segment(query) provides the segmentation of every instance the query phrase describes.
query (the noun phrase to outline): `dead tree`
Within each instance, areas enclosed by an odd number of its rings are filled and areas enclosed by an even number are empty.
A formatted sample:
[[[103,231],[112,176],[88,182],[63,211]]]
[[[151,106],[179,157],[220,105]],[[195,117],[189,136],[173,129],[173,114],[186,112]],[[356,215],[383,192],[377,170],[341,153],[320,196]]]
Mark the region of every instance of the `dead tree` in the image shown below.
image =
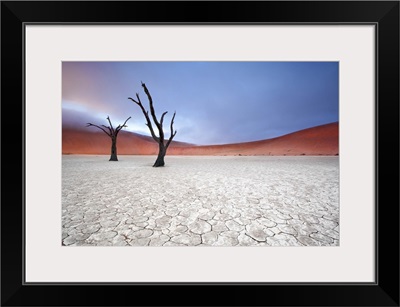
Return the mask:
[[[109,161],[118,161],[117,156],[117,138],[118,134],[122,128],[127,127],[126,123],[131,117],[125,120],[124,124],[120,125],[119,125],[114,129],[109,117],[107,117],[108,123],[109,121],[110,126],[101,125],[101,127],[97,125],[95,125],[91,123],[87,123],[86,127],[93,126],[98,128],[108,135],[111,139],[112,143],[111,148],[111,155]],[[105,128],[106,129],[108,130],[106,132]]]
[[[159,136],[156,135],[151,121],[149,116],[149,112],[145,110],[144,106],[143,106],[138,93],[136,93],[136,100],[130,97],[128,98],[135,103],[140,107],[144,115],[146,120],[146,124],[150,131],[152,138],[158,143],[159,147],[159,151],[157,159],[152,167],[159,167],[165,165],[164,158],[166,154],[168,148],[177,132],[173,130],[174,119],[177,112],[174,112],[170,125],[170,136],[168,140],[169,141],[165,141],[165,137],[163,129],[163,121],[165,116],[168,112],[167,111],[162,114],[159,121],[156,116],[152,98],[145,84],[142,82],[142,86],[148,98],[149,102],[150,109],[150,113],[154,123],[158,130]]]

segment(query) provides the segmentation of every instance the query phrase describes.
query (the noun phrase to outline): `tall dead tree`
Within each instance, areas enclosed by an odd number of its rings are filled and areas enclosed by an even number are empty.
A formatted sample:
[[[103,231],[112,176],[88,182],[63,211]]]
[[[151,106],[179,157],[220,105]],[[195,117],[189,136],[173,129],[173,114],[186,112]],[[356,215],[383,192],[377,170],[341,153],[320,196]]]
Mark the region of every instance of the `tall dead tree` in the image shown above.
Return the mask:
[[[108,123],[109,121],[110,126],[101,125],[101,127],[88,122],[86,127],[93,126],[98,128],[108,135],[111,139],[112,142],[111,147],[111,155],[109,161],[118,161],[117,156],[117,138],[118,134],[122,128],[127,127],[126,123],[131,117],[125,120],[124,124],[120,125],[118,125],[114,130],[114,128],[109,117],[107,117]],[[105,128],[106,129],[108,130],[106,132]]]
[[[165,137],[163,129],[163,123],[165,115],[168,113],[167,111],[162,114],[159,121],[156,116],[152,98],[145,84],[142,82],[141,84],[148,98],[149,102],[150,109],[150,113],[154,123],[158,130],[159,136],[156,135],[151,121],[149,116],[149,112],[145,110],[144,106],[143,106],[138,93],[136,93],[136,100],[130,97],[128,99],[132,101],[138,105],[141,109],[146,119],[146,124],[150,131],[152,138],[158,143],[159,147],[159,151],[157,159],[152,167],[159,167],[165,165],[164,158],[166,154],[168,148],[177,132],[173,130],[174,119],[177,112],[174,112],[170,125],[170,135],[169,139],[165,142]]]

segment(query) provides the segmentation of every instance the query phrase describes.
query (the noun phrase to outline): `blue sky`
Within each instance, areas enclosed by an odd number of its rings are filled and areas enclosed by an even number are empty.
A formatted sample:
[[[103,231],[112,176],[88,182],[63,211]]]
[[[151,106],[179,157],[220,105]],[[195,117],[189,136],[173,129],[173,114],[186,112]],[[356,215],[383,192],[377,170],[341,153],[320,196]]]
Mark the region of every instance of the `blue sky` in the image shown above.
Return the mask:
[[[174,140],[198,144],[221,144],[252,141],[272,138],[310,127],[338,121],[339,95],[338,74],[339,66],[338,62],[62,62],[62,95],[63,127],[71,126],[86,129],[96,128],[84,128],[87,121],[96,124],[107,124],[106,117],[110,115],[113,125],[121,124],[131,115],[127,130],[150,136],[141,109],[127,98],[139,93],[143,104],[148,110],[148,101],[140,82],[145,82],[152,96],[157,116],[168,110],[164,123],[166,136],[169,137],[169,121],[176,110],[175,127],[178,132]]]

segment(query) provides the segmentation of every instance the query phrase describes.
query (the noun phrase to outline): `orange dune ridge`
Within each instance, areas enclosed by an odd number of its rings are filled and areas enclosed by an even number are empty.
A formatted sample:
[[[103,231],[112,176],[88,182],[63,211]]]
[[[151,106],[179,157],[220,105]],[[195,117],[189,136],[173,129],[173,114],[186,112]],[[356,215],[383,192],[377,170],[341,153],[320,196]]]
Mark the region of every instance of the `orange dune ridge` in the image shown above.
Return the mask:
[[[252,142],[218,145],[214,145],[198,146],[186,143],[173,141],[168,150],[167,155],[244,155],[285,155],[289,156],[304,155],[339,155],[339,126],[337,122],[302,130],[275,138]],[[111,142],[110,138],[104,133],[100,131],[76,130],[71,128],[65,129],[62,130],[62,154],[97,154],[106,155],[110,154]],[[131,132],[121,131],[118,136],[117,145],[117,155],[156,155],[158,152],[158,145],[152,138]]]

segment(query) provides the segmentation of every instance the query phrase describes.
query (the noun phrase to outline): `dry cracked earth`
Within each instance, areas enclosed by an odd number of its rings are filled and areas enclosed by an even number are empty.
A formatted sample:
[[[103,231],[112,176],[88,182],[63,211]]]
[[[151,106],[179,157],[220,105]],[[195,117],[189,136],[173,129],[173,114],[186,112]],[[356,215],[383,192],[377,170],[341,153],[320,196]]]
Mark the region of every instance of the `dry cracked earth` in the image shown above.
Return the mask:
[[[105,156],[63,156],[62,181],[62,245],[67,246],[339,246],[339,180],[338,157],[167,157],[165,168],[151,168],[154,157],[144,156],[122,156],[118,162],[109,162]]]

